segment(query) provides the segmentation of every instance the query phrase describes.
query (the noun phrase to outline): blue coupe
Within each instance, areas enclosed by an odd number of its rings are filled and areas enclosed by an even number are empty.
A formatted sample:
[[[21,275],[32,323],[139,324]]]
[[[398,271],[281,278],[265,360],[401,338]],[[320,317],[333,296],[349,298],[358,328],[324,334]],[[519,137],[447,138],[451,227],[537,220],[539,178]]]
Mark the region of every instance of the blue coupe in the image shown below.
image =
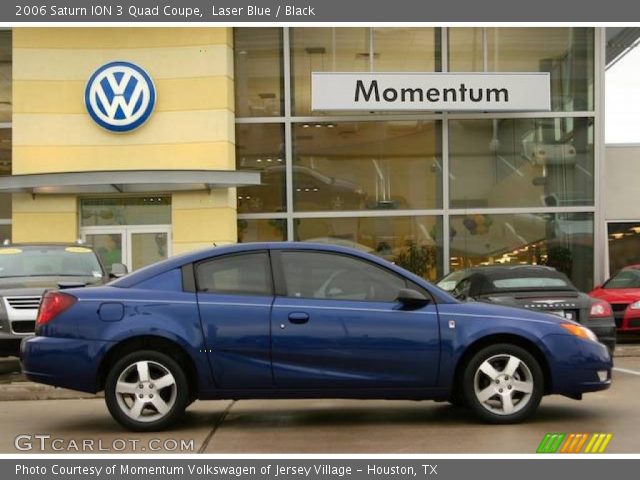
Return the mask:
[[[161,430],[176,421],[194,399],[329,398],[444,400],[466,405],[482,419],[494,423],[520,422],[534,413],[543,395],[559,394],[580,400],[582,393],[610,388],[612,361],[608,351],[588,328],[570,320],[540,313],[482,303],[461,302],[421,278],[378,257],[343,247],[302,243],[258,243],[219,247],[171,258],[118,279],[105,286],[47,292],[38,313],[36,335],[23,340],[21,351],[22,368],[29,380],[87,392],[105,391],[106,404],[112,416],[126,428],[141,431]]]

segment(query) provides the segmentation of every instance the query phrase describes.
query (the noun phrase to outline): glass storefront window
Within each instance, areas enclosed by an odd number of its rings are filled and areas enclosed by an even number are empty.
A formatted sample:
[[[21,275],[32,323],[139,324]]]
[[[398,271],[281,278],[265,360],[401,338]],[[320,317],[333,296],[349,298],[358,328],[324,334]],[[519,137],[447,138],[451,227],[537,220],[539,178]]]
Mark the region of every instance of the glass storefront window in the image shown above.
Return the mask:
[[[294,150],[293,182],[295,211],[322,211],[427,209],[440,207],[442,203],[441,178],[441,123],[437,121],[409,120],[405,121],[297,124],[293,126]]]
[[[594,107],[594,28],[551,27],[519,28],[486,28],[486,70],[490,72],[549,72],[551,77],[552,111],[591,111]],[[482,28],[449,28],[449,70],[455,72],[483,71],[485,67],[484,35]]]
[[[348,218],[344,217],[324,218],[306,218],[296,219],[294,224],[296,240],[319,243],[336,244],[378,255],[429,280],[434,280],[442,275],[442,218],[433,216],[418,216],[416,217],[370,217]]]
[[[283,55],[282,34],[282,28],[235,28],[234,33],[234,46],[236,111],[236,117],[262,117],[279,116],[283,114],[283,70],[282,59]]]
[[[6,176],[11,175],[12,169],[12,129],[0,129],[0,176]]]
[[[171,198],[159,196],[147,196],[143,197],[86,198],[80,200],[81,220],[81,227],[93,226],[134,225],[166,225],[171,224]]]
[[[10,219],[12,214],[12,198],[11,194],[0,194],[0,220],[5,219]]]
[[[7,30],[0,30],[0,122],[11,122],[12,116],[12,38],[11,31]]]
[[[624,267],[629,265],[640,264],[640,223],[617,222],[607,224],[608,235],[609,257],[609,267],[610,275],[612,276]]]
[[[237,223],[238,239],[238,243],[259,242],[286,241],[287,237],[287,219],[239,219]]]
[[[4,224],[0,224],[0,243],[4,241],[5,240],[11,240],[11,225]]]
[[[550,118],[539,119],[450,120],[450,208],[591,206],[594,201],[594,171],[593,118]]]
[[[502,214],[498,215],[482,214],[457,215],[451,217],[451,228],[450,265],[451,271],[474,266],[496,264],[538,264],[549,265],[566,274],[580,290],[587,291],[592,287],[593,273],[593,213],[554,213],[552,214]]]
[[[261,185],[246,187],[237,188],[237,207],[239,213],[274,212],[280,212],[286,210],[285,166],[284,127],[280,124],[236,124],[236,166],[238,170],[252,170],[261,172]]]
[[[359,72],[366,71],[427,72],[440,70],[440,30],[435,28],[411,28],[407,27],[391,28],[343,28],[291,28],[291,44],[293,99],[293,109],[296,116],[318,114],[311,111],[311,72]]]

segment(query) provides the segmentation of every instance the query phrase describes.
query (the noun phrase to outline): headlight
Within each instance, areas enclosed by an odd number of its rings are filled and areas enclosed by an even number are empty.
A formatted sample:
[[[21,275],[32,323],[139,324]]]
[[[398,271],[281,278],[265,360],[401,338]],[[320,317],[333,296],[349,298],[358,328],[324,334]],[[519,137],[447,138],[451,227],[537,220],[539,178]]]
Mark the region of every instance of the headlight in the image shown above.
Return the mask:
[[[640,310],[640,300],[635,302],[631,304],[627,307],[633,310]]]
[[[580,325],[575,324],[571,323],[564,323],[560,325],[571,334],[586,340],[590,340],[595,342],[599,342],[597,336],[589,329]]]

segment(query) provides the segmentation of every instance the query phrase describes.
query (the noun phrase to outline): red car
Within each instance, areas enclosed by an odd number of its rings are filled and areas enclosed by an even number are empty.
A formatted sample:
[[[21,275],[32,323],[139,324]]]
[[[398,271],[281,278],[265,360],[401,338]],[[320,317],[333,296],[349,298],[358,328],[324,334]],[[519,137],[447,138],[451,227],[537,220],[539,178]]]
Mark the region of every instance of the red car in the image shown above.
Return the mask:
[[[640,332],[640,265],[631,265],[624,268],[600,286],[596,286],[589,294],[591,297],[602,299],[610,303],[613,310],[616,325],[618,332]]]

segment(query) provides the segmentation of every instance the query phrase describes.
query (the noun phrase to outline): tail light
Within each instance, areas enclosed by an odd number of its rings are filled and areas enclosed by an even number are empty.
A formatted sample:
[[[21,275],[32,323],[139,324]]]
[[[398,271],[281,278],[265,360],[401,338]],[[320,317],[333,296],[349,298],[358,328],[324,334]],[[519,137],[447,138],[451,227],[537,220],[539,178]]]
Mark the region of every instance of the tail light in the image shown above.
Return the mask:
[[[62,293],[55,291],[50,291],[45,294],[41,303],[36,321],[36,326],[44,325],[52,320],[61,313],[71,307],[76,302],[76,298],[68,294]]]
[[[591,305],[590,311],[589,318],[601,318],[614,316],[610,305],[608,302],[601,300],[594,300]]]

